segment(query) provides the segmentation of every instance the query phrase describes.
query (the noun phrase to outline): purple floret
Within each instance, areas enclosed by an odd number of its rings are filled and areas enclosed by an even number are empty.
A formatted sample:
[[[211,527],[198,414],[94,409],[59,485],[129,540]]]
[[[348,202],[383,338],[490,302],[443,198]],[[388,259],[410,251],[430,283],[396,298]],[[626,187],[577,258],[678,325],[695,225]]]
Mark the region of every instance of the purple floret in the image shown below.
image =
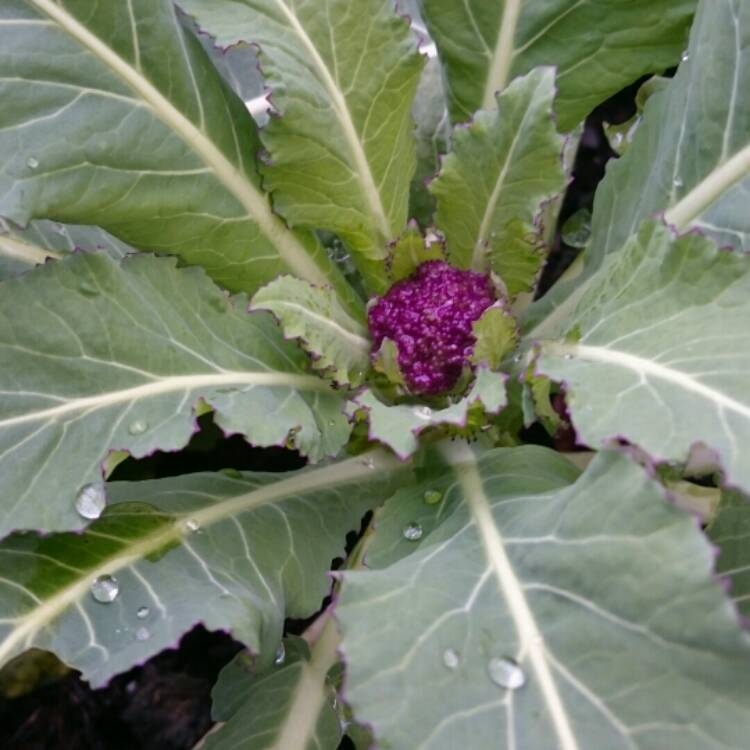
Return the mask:
[[[436,394],[450,389],[457,381],[472,352],[475,342],[471,326],[496,299],[490,277],[479,273],[457,269],[442,261],[435,260],[422,263],[412,276],[397,283],[371,306],[368,314],[370,331],[374,340],[373,352],[377,352],[385,338],[393,340],[398,347],[398,365],[412,393]]]

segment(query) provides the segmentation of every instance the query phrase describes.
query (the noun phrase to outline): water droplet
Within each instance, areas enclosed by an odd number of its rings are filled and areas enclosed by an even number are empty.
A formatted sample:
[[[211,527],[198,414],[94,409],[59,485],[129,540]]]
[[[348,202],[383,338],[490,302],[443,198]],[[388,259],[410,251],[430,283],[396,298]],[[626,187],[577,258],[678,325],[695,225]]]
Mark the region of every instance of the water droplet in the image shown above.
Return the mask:
[[[683,62],[687,62],[689,58],[689,52],[688,50],[684,50],[681,56],[681,61]]]
[[[684,184],[682,179],[678,176],[676,176],[673,181],[673,184],[675,188],[681,188]]]
[[[85,484],[79,491],[75,501],[75,508],[79,515],[85,519],[94,520],[100,517],[106,505],[106,495],[103,485],[99,484]]]
[[[375,464],[372,458],[364,458],[361,463],[364,467],[368,469],[373,469],[375,468]]]
[[[136,630],[135,636],[137,640],[142,642],[148,640],[150,637],[150,632],[146,627],[141,627]]]
[[[143,606],[138,608],[136,615],[138,619],[145,619],[150,614],[150,610],[148,606]]]
[[[414,415],[418,418],[423,420],[428,421],[432,419],[433,413],[431,408],[427,406],[421,406],[414,409]]]
[[[102,603],[109,603],[115,600],[119,592],[119,585],[116,578],[110,575],[103,575],[96,578],[91,585],[91,594],[96,601]]]
[[[567,360],[571,360],[573,359],[573,355],[570,353],[568,353],[564,355],[564,359]]]
[[[96,297],[99,293],[99,289],[95,285],[88,281],[83,280],[78,283],[78,292],[84,296],[91,297]]]
[[[285,647],[283,641],[278,647],[275,653],[274,662],[275,665],[279,666],[283,664],[285,660],[286,656]]]
[[[27,165],[30,169],[36,169],[39,165],[39,161],[35,157],[31,156],[27,159],[26,163]]]
[[[409,541],[417,541],[421,538],[423,534],[423,530],[420,524],[415,522],[411,522],[405,526],[403,530],[403,537]]]
[[[516,354],[513,358],[513,362],[518,363],[520,363],[522,360],[522,354],[518,353],[520,354]]]
[[[457,669],[459,665],[460,661],[458,653],[453,649],[449,648],[444,651],[442,657],[443,663],[448,669],[453,670]]]
[[[136,420],[129,425],[128,430],[129,434],[134,435],[139,435],[144,433],[148,429],[148,425],[145,421],[141,420]]]
[[[610,141],[613,149],[616,150],[621,146],[624,138],[623,133],[619,132],[615,132],[611,137]]]
[[[185,523],[185,527],[188,531],[192,532],[196,532],[200,529],[200,525],[198,521],[193,518],[189,518]]]
[[[436,490],[428,490],[424,492],[423,497],[424,502],[428,505],[433,505],[438,503],[441,501],[443,496],[441,492]]]
[[[515,660],[509,657],[498,658],[496,657],[490,660],[487,667],[489,676],[493,683],[501,687],[513,690],[520,688],[526,683],[526,676],[524,672]]]

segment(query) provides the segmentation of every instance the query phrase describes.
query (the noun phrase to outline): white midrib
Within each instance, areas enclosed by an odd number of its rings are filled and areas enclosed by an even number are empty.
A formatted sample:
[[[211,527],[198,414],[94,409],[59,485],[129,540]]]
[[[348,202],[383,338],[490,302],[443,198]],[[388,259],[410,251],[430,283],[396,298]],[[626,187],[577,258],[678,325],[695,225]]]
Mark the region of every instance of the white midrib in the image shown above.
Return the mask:
[[[0,253],[6,256],[20,261],[29,265],[36,265],[44,262],[46,258],[51,258],[58,259],[63,256],[58,252],[41,248],[18,240],[9,236],[0,234]]]
[[[190,520],[203,529],[232,516],[293,495],[305,494],[318,489],[326,489],[342,484],[376,476],[380,473],[398,470],[408,466],[382,450],[375,450],[362,457],[351,458],[334,465],[303,473],[242,495],[228,499],[189,514]],[[192,533],[185,525],[184,518],[145,537],[129,547],[126,552],[103,561],[94,568],[86,571],[82,579],[64,588],[25,615],[0,644],[0,665],[4,664],[20,644],[29,645],[34,635],[64,612],[69,606],[89,595],[92,581],[103,574],[112,575],[174,542],[188,536]]]
[[[279,299],[271,302],[269,306],[264,306],[263,300],[253,305],[253,309],[266,309],[272,312],[279,308],[283,308],[294,311],[326,328],[330,329],[334,334],[347,340],[357,349],[369,356],[371,343],[368,339],[349,330],[331,318],[321,315],[306,307],[289,299]]]
[[[495,94],[506,86],[510,72],[514,53],[514,46],[516,30],[521,9],[522,0],[505,0],[505,3],[493,56],[489,68],[483,97],[482,108],[486,110],[495,109]]]
[[[188,119],[141,74],[63,8],[52,0],[27,0],[34,6],[55,22],[67,33],[86,48],[112,70],[151,108],[153,112],[191,148],[197,153],[218,179],[238,201],[277,249],[284,263],[298,275],[312,283],[326,285],[330,282],[296,237],[272,211],[266,196],[255,187],[226,157],[208,137]]]
[[[517,630],[521,652],[528,655],[528,660],[538,681],[538,688],[547,706],[551,722],[557,736],[560,750],[579,750],[579,746],[545,653],[543,637],[524,595],[522,586],[506,553],[503,539],[496,526],[473,451],[463,442],[448,445],[443,444],[442,449],[447,460],[456,473],[480,536],[489,563],[496,577],[501,594],[505,600]]]
[[[305,750],[314,736],[319,717],[326,698],[326,680],[328,673],[337,661],[337,648],[340,640],[334,618],[329,615],[321,634],[312,649],[310,661],[303,664],[300,678],[296,686],[284,720],[274,743],[268,750]]]
[[[0,420],[0,429],[35,421],[56,419],[71,413],[95,410],[123,403],[131,403],[172,392],[188,391],[225,385],[241,386],[245,385],[289,387],[302,390],[329,391],[329,386],[323,379],[309,375],[301,375],[273,372],[243,372],[224,371],[220,372],[191,375],[171,376],[140,385],[114,391],[108,391],[96,395],[72,399],[56,406],[29,412]]]
[[[530,102],[514,135],[506,156],[502,169],[497,179],[483,215],[477,239],[474,247],[472,261],[472,269],[479,271],[484,271],[483,257],[486,243],[491,228],[493,217],[509,169],[514,157],[514,153],[519,141],[525,134],[525,122],[533,106]]]
[[[341,125],[344,136],[355,164],[357,177],[360,183],[362,192],[377,228],[385,241],[391,240],[394,234],[386,215],[379,192],[375,183],[364,148],[353,122],[345,97],[336,82],[322,57],[294,12],[289,8],[284,0],[275,0],[276,4],[285,16],[311,57],[321,76],[331,98],[334,110]]]
[[[554,356],[569,356],[587,361],[601,362],[632,371],[643,377],[653,377],[670,383],[682,389],[698,395],[724,409],[734,412],[746,419],[750,419],[750,407],[697,380],[686,373],[638,356],[609,348],[579,344],[569,344],[553,341],[542,341],[541,345],[542,353]]]
[[[750,143],[720,166],[713,170],[679,201],[664,213],[665,222],[682,231],[686,229],[729,188],[744,178],[750,171]]]

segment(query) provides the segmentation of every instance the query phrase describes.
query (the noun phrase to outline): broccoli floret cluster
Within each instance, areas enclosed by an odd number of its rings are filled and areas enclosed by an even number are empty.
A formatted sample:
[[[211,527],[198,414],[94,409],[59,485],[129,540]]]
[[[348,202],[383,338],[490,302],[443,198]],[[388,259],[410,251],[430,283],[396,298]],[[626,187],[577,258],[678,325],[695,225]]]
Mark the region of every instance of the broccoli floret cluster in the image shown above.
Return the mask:
[[[422,263],[411,276],[394,284],[385,295],[374,302],[368,311],[369,327],[374,341],[373,352],[377,352],[385,338],[393,340],[398,347],[398,365],[410,391],[415,394],[434,395],[450,389],[458,380],[471,355],[475,342],[471,326],[496,299],[494,287],[488,275],[454,268],[443,261],[435,260]]]

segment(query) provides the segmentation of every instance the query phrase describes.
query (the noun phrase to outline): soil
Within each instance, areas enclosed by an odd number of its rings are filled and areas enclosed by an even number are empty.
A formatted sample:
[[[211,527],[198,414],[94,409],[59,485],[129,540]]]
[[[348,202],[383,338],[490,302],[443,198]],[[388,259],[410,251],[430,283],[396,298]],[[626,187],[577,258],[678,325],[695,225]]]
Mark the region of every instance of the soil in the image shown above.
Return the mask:
[[[113,679],[107,687],[93,691],[73,671],[50,681],[40,680],[32,691],[15,698],[0,698],[0,748],[8,750],[189,750],[211,728],[210,692],[219,672],[242,647],[224,633],[211,633],[199,626],[184,636],[177,649],[164,651],[145,664]],[[201,419],[201,428],[186,449],[178,453],[158,453],[139,461],[128,459],[116,471],[112,480],[135,480],[230,468],[242,470],[285,471],[301,467],[304,462],[298,454],[284,449],[252,449],[239,436],[225,438],[206,416]],[[603,132],[602,121],[621,123],[634,114],[634,98],[639,81],[598,107],[587,120],[576,159],[574,177],[564,200],[553,249],[539,288],[546,291],[572,261],[577,251],[561,242],[559,226],[578,209],[592,206],[594,192],[603,175],[606,162],[614,156]],[[307,621],[288,621],[287,633],[302,633]],[[354,748],[346,737],[339,750]],[[533,431],[525,437],[536,443]],[[541,430],[539,443],[547,439]]]

